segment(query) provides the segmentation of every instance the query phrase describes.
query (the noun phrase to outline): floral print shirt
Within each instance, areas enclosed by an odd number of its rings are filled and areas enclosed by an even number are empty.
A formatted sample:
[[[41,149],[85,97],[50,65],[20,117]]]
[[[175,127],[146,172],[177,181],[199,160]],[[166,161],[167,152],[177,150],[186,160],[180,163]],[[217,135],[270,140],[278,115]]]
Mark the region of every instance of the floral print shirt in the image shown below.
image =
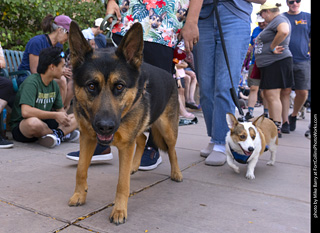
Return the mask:
[[[122,17],[122,21],[114,26],[112,32],[123,36],[135,22],[141,22],[144,32],[144,41],[158,43],[170,47],[175,47],[178,41],[177,37],[184,24],[189,6],[189,0],[119,0],[119,6]]]

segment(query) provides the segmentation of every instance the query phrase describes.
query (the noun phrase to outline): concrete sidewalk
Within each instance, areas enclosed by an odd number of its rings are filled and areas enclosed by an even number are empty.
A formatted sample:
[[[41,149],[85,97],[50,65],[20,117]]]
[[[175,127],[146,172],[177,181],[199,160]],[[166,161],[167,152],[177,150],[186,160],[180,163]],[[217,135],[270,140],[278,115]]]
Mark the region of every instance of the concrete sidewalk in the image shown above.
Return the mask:
[[[178,143],[176,147],[180,166],[184,177],[183,182],[177,183],[169,180],[170,167],[167,155],[162,153],[163,162],[156,170],[145,172],[139,171],[131,177],[131,194],[128,204],[128,218],[125,224],[117,226],[108,221],[108,217],[111,212],[116,189],[118,174],[118,153],[116,148],[112,148],[114,159],[108,163],[90,165],[88,181],[89,188],[86,205],[78,207],[68,207],[68,201],[74,190],[77,164],[65,158],[66,153],[80,149],[78,143],[65,143],[53,149],[47,149],[35,143],[29,144],[15,143],[14,149],[0,149],[0,232],[38,233],[49,232],[75,233],[102,232],[134,232],[165,233],[182,232],[186,233],[227,232],[262,232],[310,232],[310,141],[303,136],[310,122],[310,114],[306,114],[306,119],[297,121],[297,130],[280,138],[275,167],[265,165],[271,155],[267,152],[261,156],[255,171],[256,180],[245,179],[246,165],[240,165],[240,174],[234,173],[227,164],[220,167],[205,166],[203,158],[199,156],[199,150],[206,146],[209,140],[207,136],[202,113],[196,113],[200,122],[196,125],[179,127]],[[257,108],[254,113],[257,115],[262,112],[262,108]]]

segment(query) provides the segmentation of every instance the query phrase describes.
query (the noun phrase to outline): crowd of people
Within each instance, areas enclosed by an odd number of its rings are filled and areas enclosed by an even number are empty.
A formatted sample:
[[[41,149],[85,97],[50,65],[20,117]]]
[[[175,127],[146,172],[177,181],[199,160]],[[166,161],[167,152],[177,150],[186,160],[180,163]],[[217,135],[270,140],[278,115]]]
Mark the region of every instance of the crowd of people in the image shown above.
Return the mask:
[[[290,11],[281,14],[279,9],[281,5],[275,0],[237,0],[227,1],[205,0],[180,0],[175,2],[175,7],[167,7],[165,11],[161,10],[166,0],[161,4],[153,5],[148,1],[131,3],[127,0],[108,0],[106,14],[116,15],[117,23],[113,29],[113,40],[117,45],[133,23],[140,22],[144,30],[144,61],[174,74],[179,90],[180,117],[194,120],[195,116],[189,109],[202,109],[209,138],[208,146],[200,151],[201,156],[206,157],[205,164],[209,165],[220,166],[226,162],[225,149],[225,138],[229,129],[226,122],[226,113],[235,113],[235,107],[229,91],[231,86],[216,18],[216,7],[219,14],[234,84],[240,83],[242,64],[245,59],[245,68],[249,71],[247,79],[243,79],[242,83],[247,82],[250,88],[244,89],[245,96],[248,109],[245,120],[252,119],[259,92],[263,100],[264,114],[273,120],[278,129],[278,136],[295,130],[298,113],[306,101],[310,88],[310,60],[311,14],[299,11],[303,0],[286,0]],[[76,141],[79,137],[78,126],[73,114],[67,114],[74,95],[73,91],[72,68],[69,59],[68,51],[63,52],[63,44],[67,42],[71,18],[65,15],[53,16],[49,14],[42,21],[43,34],[31,38],[26,46],[19,70],[30,70],[31,76],[18,76],[19,91],[15,94],[11,81],[0,76],[0,113],[7,105],[12,109],[10,124],[13,139],[20,142],[31,142],[38,141],[42,146],[53,147],[65,141]],[[162,161],[158,148],[153,141],[152,134],[149,135],[139,169],[148,170],[156,168]],[[84,37],[94,49],[107,48],[106,39],[99,27],[104,18],[98,18],[93,23],[92,27],[82,30]],[[91,160],[104,161],[112,159],[110,146],[102,146],[98,144]],[[174,47],[183,39],[187,58],[174,63]],[[252,3],[262,4],[257,18],[258,26],[254,29],[250,39]],[[0,139],[0,148],[9,148],[14,145],[2,135]],[[289,116],[290,96],[291,90],[295,91],[296,96],[294,102],[293,111]],[[79,151],[69,152],[66,158],[79,161]],[[6,66],[1,46],[0,47],[0,69]],[[196,104],[195,95],[197,86],[200,91],[200,104]],[[138,14],[143,7],[145,14]]]

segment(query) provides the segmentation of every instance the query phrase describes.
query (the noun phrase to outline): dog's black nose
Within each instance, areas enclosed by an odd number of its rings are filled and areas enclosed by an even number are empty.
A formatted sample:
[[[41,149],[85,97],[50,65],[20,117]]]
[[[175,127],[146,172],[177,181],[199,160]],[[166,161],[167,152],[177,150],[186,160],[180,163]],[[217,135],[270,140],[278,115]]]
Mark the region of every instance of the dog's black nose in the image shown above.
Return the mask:
[[[98,133],[106,135],[114,133],[115,126],[115,122],[110,120],[101,120],[97,122],[96,123],[96,129],[100,132]]]
[[[254,151],[254,148],[253,147],[249,147],[248,150],[250,152]]]

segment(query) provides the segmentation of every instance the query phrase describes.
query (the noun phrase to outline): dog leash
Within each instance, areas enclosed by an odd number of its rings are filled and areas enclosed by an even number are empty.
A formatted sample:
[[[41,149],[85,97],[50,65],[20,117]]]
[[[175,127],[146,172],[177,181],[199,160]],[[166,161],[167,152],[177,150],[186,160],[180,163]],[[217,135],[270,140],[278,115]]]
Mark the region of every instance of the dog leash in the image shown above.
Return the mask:
[[[115,25],[116,23],[117,25],[117,17],[114,15],[110,14],[106,15],[106,16],[101,23],[100,28],[101,30],[106,31],[107,31],[106,38],[108,44],[112,44],[116,47],[118,47],[116,43],[113,41],[112,36],[113,35],[112,30]],[[113,19],[111,23],[110,24],[108,20],[111,18]]]

